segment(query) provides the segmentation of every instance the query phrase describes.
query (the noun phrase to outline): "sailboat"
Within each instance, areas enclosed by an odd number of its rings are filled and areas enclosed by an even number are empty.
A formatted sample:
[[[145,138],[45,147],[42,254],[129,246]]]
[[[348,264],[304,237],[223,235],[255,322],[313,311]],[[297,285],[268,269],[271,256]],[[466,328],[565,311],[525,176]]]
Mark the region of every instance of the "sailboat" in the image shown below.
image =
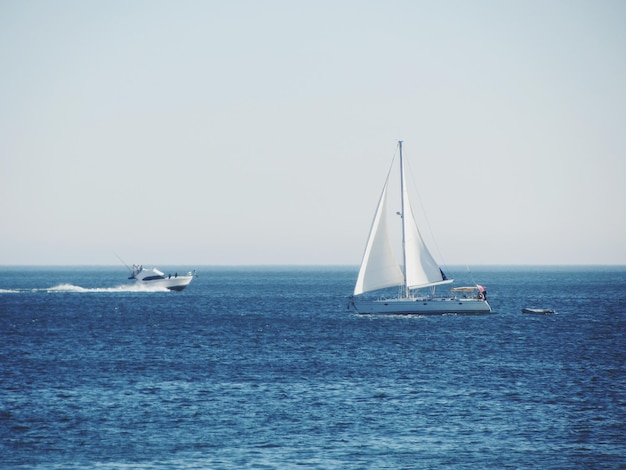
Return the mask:
[[[452,288],[450,295],[437,296],[435,290],[437,286],[451,284],[454,280],[448,279],[429,251],[423,240],[414,218],[407,191],[402,147],[403,141],[398,141],[400,176],[400,212],[395,213],[400,216],[401,229],[397,236],[402,239],[399,254],[403,260],[399,263],[393,250],[390,238],[391,221],[388,216],[388,195],[390,188],[390,168],[381,194],[369,235],[353,294],[350,298],[349,307],[362,314],[480,314],[492,312],[486,297],[486,290],[480,285]],[[390,298],[364,298],[363,294],[382,290],[398,286],[398,296]]]

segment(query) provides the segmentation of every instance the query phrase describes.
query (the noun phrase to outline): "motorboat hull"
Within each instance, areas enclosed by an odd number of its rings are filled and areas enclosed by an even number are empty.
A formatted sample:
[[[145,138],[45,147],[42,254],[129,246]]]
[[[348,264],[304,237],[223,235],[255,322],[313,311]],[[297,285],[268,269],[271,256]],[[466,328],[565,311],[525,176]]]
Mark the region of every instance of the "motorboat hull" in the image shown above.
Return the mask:
[[[409,314],[425,315],[458,314],[487,314],[492,312],[490,305],[486,300],[472,299],[444,298],[414,298],[404,299],[367,300],[351,300],[350,306],[358,313],[363,314],[396,314],[400,315]]]
[[[529,314],[549,315],[555,313],[554,310],[550,309],[545,309],[527,308],[523,308],[521,311],[522,313]]]
[[[172,276],[171,278],[150,280],[145,281],[137,280],[137,283],[148,288],[163,288],[174,291],[181,291],[189,285],[193,278],[193,276],[180,276],[176,277]]]

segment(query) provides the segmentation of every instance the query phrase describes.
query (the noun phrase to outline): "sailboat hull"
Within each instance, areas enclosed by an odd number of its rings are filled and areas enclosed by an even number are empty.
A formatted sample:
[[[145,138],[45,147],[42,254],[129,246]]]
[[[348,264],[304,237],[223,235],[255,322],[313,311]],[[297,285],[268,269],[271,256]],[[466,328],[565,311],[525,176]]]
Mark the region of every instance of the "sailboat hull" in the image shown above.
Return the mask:
[[[418,299],[397,299],[375,300],[371,301],[365,300],[352,300],[350,305],[357,313],[364,314],[393,314],[402,315],[409,314],[426,315],[449,314],[487,314],[492,312],[490,305],[486,300],[472,299],[440,298],[430,298]]]

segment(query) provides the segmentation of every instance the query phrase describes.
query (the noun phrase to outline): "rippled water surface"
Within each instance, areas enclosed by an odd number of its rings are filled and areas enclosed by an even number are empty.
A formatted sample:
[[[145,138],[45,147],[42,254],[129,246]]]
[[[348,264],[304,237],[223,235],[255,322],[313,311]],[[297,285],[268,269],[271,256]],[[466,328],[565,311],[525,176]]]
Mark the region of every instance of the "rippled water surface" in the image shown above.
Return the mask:
[[[115,268],[0,268],[0,468],[51,468],[441,468],[626,468],[626,267],[479,268],[471,275],[487,287],[494,314],[482,316],[358,316],[345,309],[356,275],[356,268],[200,268],[193,283],[183,292],[150,292],[128,287],[125,273]],[[554,308],[556,315],[520,314],[522,307]],[[455,274],[462,284],[470,281],[464,269]]]

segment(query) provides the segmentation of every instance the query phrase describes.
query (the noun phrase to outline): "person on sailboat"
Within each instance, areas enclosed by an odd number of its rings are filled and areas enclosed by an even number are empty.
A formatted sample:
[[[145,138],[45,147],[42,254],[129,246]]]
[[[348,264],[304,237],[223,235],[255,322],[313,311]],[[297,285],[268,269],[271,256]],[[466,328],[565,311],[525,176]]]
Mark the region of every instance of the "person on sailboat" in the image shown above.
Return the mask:
[[[478,296],[479,299],[483,300],[487,300],[487,293],[486,289],[482,286],[481,285],[477,285],[478,291],[479,291]]]

